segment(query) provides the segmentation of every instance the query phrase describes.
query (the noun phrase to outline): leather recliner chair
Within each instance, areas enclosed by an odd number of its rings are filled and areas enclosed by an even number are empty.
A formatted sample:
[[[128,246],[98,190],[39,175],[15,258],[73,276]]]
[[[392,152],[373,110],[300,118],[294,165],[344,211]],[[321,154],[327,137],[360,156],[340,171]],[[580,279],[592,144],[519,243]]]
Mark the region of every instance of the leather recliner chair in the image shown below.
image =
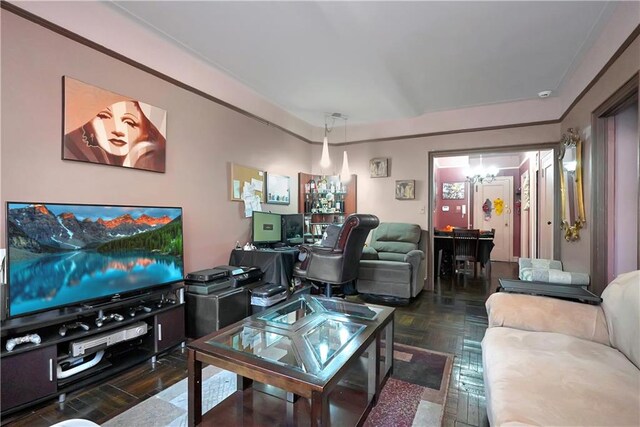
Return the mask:
[[[325,292],[326,296],[330,297],[332,292],[332,285],[341,285],[353,281],[357,278],[362,251],[370,230],[378,226],[379,220],[375,215],[365,214],[351,214],[345,220],[334,244],[330,247],[303,245],[299,247],[304,261],[295,264],[293,276],[326,285]]]
[[[425,276],[426,264],[425,256],[427,241],[427,232],[421,229],[418,224],[394,223],[382,223],[373,232],[370,246],[363,251],[356,288],[366,299],[399,304],[407,303],[423,289]]]

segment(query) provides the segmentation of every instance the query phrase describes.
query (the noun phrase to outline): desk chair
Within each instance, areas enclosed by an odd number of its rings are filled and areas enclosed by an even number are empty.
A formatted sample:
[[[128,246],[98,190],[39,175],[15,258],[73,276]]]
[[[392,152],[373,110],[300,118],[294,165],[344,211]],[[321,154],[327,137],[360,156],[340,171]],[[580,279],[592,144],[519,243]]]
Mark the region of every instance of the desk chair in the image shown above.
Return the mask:
[[[340,230],[334,245],[330,247],[303,245],[299,247],[303,260],[295,265],[293,275],[302,279],[317,283],[325,287],[325,295],[330,298],[332,294],[332,286],[340,286],[353,281],[357,278],[360,260],[366,239],[371,229],[376,228],[380,222],[377,216],[368,214],[352,214],[347,217]]]
[[[453,233],[453,256],[454,274],[456,269],[458,262],[462,261],[463,265],[467,262],[473,262],[474,278],[477,278],[477,271],[476,264],[478,260],[478,250],[480,233],[479,229],[464,229],[454,228]]]

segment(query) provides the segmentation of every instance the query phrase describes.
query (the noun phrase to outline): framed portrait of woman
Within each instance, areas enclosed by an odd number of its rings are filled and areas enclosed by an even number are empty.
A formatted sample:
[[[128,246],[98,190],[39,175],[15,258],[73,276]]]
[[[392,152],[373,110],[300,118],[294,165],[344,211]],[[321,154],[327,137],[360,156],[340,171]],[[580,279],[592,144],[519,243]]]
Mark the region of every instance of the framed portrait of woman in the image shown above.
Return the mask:
[[[88,84],[64,75],[64,104],[62,156],[63,160],[71,160],[161,172],[165,172],[166,145],[166,129],[167,111],[133,98],[111,92]]]

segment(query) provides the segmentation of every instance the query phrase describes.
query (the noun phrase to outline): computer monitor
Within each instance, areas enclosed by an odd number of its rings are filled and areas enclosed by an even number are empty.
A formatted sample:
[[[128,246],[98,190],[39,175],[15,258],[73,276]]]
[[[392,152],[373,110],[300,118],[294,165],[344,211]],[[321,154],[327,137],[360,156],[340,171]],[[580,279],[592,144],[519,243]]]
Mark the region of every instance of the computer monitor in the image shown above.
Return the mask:
[[[266,212],[254,211],[252,221],[252,242],[259,245],[280,242],[282,238],[282,219],[280,214],[268,213]]]
[[[282,242],[290,246],[302,244],[304,237],[304,214],[286,214],[282,216]]]

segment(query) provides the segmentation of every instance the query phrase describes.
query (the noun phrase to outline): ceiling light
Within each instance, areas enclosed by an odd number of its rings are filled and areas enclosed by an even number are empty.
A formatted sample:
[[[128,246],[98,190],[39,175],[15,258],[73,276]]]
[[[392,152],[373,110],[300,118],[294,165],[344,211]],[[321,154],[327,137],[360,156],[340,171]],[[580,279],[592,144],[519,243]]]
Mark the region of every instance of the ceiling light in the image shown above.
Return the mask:
[[[550,96],[552,92],[553,91],[548,90],[546,90],[538,93],[538,96],[541,98],[546,98]]]

